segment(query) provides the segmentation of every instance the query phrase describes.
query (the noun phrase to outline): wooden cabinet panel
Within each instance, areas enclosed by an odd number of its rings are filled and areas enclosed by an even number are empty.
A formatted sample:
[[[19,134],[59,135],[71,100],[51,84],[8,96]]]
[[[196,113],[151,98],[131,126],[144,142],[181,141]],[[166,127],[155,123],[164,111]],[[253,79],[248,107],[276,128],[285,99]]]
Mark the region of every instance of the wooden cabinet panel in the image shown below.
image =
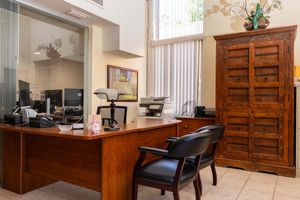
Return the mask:
[[[219,147],[217,162],[221,165],[228,165],[245,168],[251,170],[260,170],[274,172],[282,175],[295,176],[294,155],[293,116],[293,108],[294,104],[293,87],[293,48],[297,26],[289,26],[278,28],[225,35],[219,36],[215,36],[217,43],[217,55],[216,74],[217,80],[216,109],[217,113],[216,120],[217,123],[223,123],[226,125],[224,138]]]
[[[224,61],[225,65],[221,69],[224,75],[224,88],[223,92],[224,100],[224,107],[237,107],[235,106],[244,107],[248,107],[249,105],[249,56],[250,48],[249,44],[242,44],[240,45],[229,45],[224,47]]]
[[[215,117],[204,117],[200,118],[192,117],[187,117],[183,116],[181,117],[176,117],[177,120],[181,120],[182,122],[180,126],[180,128],[179,135],[182,136],[190,133],[204,126],[215,124]]]
[[[222,149],[221,153],[223,157],[229,158],[234,157],[239,160],[249,159],[249,124],[250,122],[249,113],[236,112],[234,113],[224,113],[223,118],[223,122],[226,126],[226,128],[224,134],[224,138],[220,145]]]
[[[284,118],[281,113],[261,113],[257,114],[253,114],[253,129],[254,147],[253,158],[257,161],[263,162],[268,161],[276,162],[279,164],[287,163],[287,161],[284,157],[284,155],[288,155],[288,151],[286,147],[284,147],[283,138],[287,135],[288,125],[284,123]]]

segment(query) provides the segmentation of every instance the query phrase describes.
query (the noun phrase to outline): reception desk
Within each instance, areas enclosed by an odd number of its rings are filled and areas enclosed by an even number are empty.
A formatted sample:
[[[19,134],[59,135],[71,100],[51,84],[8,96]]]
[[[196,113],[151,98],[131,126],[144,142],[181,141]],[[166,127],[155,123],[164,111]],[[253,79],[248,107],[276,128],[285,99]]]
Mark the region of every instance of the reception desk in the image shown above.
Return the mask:
[[[89,131],[81,131],[59,132],[58,128],[32,128],[11,126],[11,125],[0,124],[0,129],[3,135],[3,170],[4,174],[3,181],[3,188],[21,194],[55,182],[59,180],[67,182],[101,192],[101,200],[131,200],[131,194],[132,171],[139,154],[137,148],[140,146],[150,146],[162,148],[166,147],[165,139],[169,136],[178,136],[179,132],[179,125],[180,121],[168,121],[153,119],[139,119],[134,123],[130,123],[122,126],[120,131],[108,132],[101,131],[97,133],[93,133]],[[148,161],[156,157],[149,156]]]

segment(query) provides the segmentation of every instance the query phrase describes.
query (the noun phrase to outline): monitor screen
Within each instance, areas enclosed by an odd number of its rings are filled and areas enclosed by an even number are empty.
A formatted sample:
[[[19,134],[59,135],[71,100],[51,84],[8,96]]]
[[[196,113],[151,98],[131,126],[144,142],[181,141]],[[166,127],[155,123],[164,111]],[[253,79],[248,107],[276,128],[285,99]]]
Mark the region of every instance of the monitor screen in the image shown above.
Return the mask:
[[[76,89],[66,88],[64,91],[64,106],[83,106],[83,89]]]
[[[50,99],[50,105],[53,106],[57,106],[62,107],[62,90],[46,90],[45,92],[45,96],[46,102],[49,97]]]
[[[19,103],[21,107],[26,106],[30,106],[30,84],[27,82],[21,80],[20,79],[18,83],[19,85]]]

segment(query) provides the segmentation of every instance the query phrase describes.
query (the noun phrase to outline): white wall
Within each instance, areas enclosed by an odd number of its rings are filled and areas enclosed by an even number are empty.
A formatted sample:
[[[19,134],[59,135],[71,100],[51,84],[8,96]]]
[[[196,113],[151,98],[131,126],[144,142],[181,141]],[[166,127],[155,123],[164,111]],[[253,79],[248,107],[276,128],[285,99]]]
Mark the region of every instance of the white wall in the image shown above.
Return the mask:
[[[119,24],[120,16],[121,18],[120,12],[121,8],[120,3],[122,1],[118,0],[104,0],[104,5],[103,7],[99,6],[97,6],[93,3],[87,0],[63,0],[66,2],[91,13],[102,18],[112,22],[116,24]],[[128,0],[124,1],[126,2]],[[138,1],[140,0],[135,0]]]
[[[77,7],[111,22],[120,28],[110,28],[109,31],[115,31],[109,33],[110,37],[114,36],[117,31],[119,37],[115,37],[115,40],[119,40],[118,49],[114,48],[116,46],[113,45],[114,50],[120,50],[119,54],[120,53],[125,52],[139,56],[144,56],[145,52],[144,44],[145,42],[144,34],[145,28],[145,6],[146,0],[112,0],[104,1],[104,5],[103,8],[90,3],[86,0],[64,0],[68,3]],[[104,50],[110,49],[109,47]]]
[[[128,51],[144,57],[145,52],[145,48],[143,44],[145,44],[145,39],[144,35],[146,30],[145,29],[145,0],[125,0],[119,1],[120,8],[120,17],[119,21],[120,25],[120,50],[124,51]]]
[[[243,18],[228,16],[224,16],[221,11],[224,6],[224,2],[230,2],[227,0],[205,0],[205,13],[208,14],[205,18],[204,23],[204,33],[205,37],[204,42],[204,53],[203,86],[202,90],[203,104],[208,107],[215,107],[215,85],[216,51],[216,44],[213,36],[228,33],[238,32],[245,31],[243,26],[244,22]],[[282,26],[293,25],[298,24],[298,31],[297,38],[295,44],[295,65],[300,65],[300,36],[299,32],[300,20],[300,14],[299,9],[300,5],[300,1],[290,0],[282,1],[283,5],[283,9],[281,12],[276,10],[276,11],[271,12],[270,24],[268,28]]]
[[[103,42],[102,38],[103,28],[96,26],[90,28],[91,33],[92,55],[92,82],[91,80],[92,87],[91,91],[94,92],[98,88],[107,88],[107,64],[111,65],[123,67],[138,70],[138,77],[139,81],[138,85],[139,89],[138,94],[139,98],[146,96],[146,73],[145,58],[135,58],[127,59],[122,57],[116,56],[109,54],[103,53],[102,46]],[[127,123],[135,120],[138,109],[138,104],[135,102],[117,102],[116,105],[121,105],[128,106]],[[91,105],[92,114],[96,114],[97,106],[101,105],[110,104],[103,100],[97,99],[96,95],[92,95]],[[143,48],[145,44],[140,44],[141,48]]]

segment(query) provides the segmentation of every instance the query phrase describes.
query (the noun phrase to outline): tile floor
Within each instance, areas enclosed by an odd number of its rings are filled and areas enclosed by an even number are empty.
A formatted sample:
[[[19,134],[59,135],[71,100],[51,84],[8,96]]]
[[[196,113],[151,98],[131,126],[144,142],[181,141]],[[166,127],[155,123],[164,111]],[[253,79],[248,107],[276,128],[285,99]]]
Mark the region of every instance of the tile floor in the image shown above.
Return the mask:
[[[203,193],[202,200],[300,200],[300,177],[296,178],[292,178],[282,177],[274,175],[262,173],[257,173],[234,169],[226,168],[217,168],[218,174],[218,186],[212,186],[212,181],[210,168],[201,170],[201,176],[203,184]],[[0,188],[0,200],[100,200],[100,194],[96,192],[76,186],[62,182],[59,182],[31,192],[24,195],[19,195]],[[160,196],[160,191],[146,187],[140,186],[139,189],[139,200],[172,200],[172,194],[168,193],[164,196]],[[192,184],[180,192],[181,200],[194,200],[195,198],[193,185]]]

